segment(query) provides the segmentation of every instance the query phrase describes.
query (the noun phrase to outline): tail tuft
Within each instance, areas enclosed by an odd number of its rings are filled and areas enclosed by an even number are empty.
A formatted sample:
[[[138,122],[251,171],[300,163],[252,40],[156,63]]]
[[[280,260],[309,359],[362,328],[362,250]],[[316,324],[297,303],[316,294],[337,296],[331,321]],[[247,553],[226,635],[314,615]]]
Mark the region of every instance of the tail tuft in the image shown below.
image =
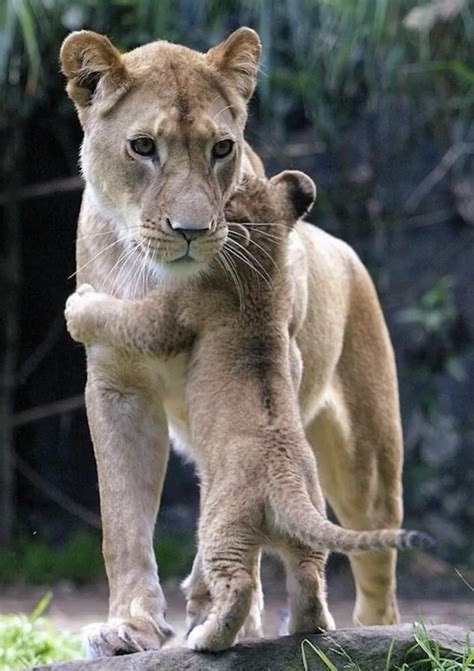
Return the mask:
[[[433,538],[429,535],[425,533],[417,531],[407,531],[403,533],[401,541],[400,549],[413,549],[415,548],[425,550],[431,550],[435,547],[435,542]]]

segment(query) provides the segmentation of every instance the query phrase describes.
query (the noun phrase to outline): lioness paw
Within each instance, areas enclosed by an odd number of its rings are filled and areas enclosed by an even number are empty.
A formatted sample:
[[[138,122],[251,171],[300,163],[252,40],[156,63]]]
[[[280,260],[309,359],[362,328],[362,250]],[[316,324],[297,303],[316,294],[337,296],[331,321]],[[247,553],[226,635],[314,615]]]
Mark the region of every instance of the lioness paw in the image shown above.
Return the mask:
[[[113,619],[106,623],[99,623],[86,626],[82,631],[83,642],[86,658],[91,659],[102,657],[110,657],[152,650],[160,650],[164,643],[174,635],[174,631],[163,618],[158,622],[152,622],[142,618],[134,618],[128,621]]]
[[[96,320],[98,312],[104,301],[108,301],[110,299],[104,294],[97,293],[91,285],[83,284],[67,299],[65,309],[65,316],[68,330],[72,338],[79,342],[87,343],[92,341],[97,334],[95,331],[97,327]]]

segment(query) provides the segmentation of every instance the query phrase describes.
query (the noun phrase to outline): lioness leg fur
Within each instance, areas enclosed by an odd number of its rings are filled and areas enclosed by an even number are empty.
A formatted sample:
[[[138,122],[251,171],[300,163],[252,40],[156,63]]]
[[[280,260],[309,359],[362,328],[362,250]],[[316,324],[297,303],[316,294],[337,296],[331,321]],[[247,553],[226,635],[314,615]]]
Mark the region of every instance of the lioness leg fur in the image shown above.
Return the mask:
[[[319,630],[331,630],[336,627],[327,605],[325,574],[327,552],[316,552],[295,542],[294,542],[282,551],[284,557],[287,575],[287,588],[290,611],[290,618],[288,624],[288,634],[315,632]]]
[[[174,633],[164,619],[166,604],[158,579],[152,541],[154,527],[169,451],[166,419],[145,372],[139,376],[139,362],[122,354],[118,355],[108,348],[91,346],[88,351],[88,380],[86,390],[86,402],[98,469],[103,533],[103,550],[110,591],[108,624],[88,626],[85,631],[86,647],[90,656],[106,656],[159,648]]]
[[[363,458],[357,451],[357,445],[347,445],[342,441],[341,428],[337,426],[337,419],[329,417],[331,411],[325,411],[307,428],[307,436],[316,453],[324,493],[342,525],[354,529],[395,528],[401,526],[401,495],[398,469],[382,448],[370,457],[374,467],[370,477],[360,468]],[[396,601],[396,550],[366,552],[349,556],[355,583],[357,596],[353,619],[355,625],[394,624],[400,621]],[[400,492],[399,496],[387,493],[386,482],[379,472],[384,468],[379,462],[384,462],[385,469],[392,471],[391,488]],[[377,436],[374,435],[373,446],[377,447]]]

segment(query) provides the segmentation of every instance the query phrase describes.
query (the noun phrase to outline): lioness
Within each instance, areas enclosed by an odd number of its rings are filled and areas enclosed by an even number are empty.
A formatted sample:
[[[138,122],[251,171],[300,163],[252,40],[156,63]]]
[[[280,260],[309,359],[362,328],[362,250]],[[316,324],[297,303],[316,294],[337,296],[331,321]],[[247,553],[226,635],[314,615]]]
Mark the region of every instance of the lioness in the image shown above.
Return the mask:
[[[61,60],[69,94],[75,102],[84,132],[81,160],[86,183],[77,237],[77,280],[110,295],[125,298],[142,298],[152,287],[160,287],[165,301],[170,292],[185,292],[199,302],[194,280],[221,251],[232,262],[224,246],[228,234],[221,210],[246,173],[264,174],[259,160],[243,140],[247,102],[254,89],[260,51],[258,35],[244,27],[205,54],[159,40],[121,56],[106,37],[87,31],[70,34],[61,48]],[[302,367],[299,404],[306,435],[317,456],[323,492],[343,525],[355,528],[399,527],[402,517],[401,475],[402,445],[396,374],[392,349],[373,285],[355,253],[340,241],[307,224],[298,224],[290,237],[288,260],[292,278],[293,324],[291,346]],[[172,632],[165,620],[165,602],[157,574],[152,538],[168,456],[170,427],[176,448],[190,452],[185,400],[190,352],[177,355],[171,340],[167,357],[151,357],[100,345],[87,346],[86,406],[98,467],[103,533],[103,548],[110,589],[109,622],[90,631],[90,645],[98,656],[160,647]],[[361,624],[398,622],[395,592],[395,551],[389,550],[350,556],[357,592],[354,621]]]
[[[167,356],[170,341],[186,350],[193,341],[187,389],[189,429],[201,485],[201,506],[198,557],[190,582],[202,583],[204,593],[210,596],[210,610],[204,622],[192,621],[187,645],[196,650],[218,651],[231,647],[251,610],[258,579],[258,555],[263,545],[275,547],[293,568],[290,587],[290,634],[335,628],[326,603],[324,569],[327,549],[343,552],[421,545],[425,540],[422,534],[400,530],[354,531],[341,528],[326,520],[324,499],[319,484],[315,457],[306,439],[297,402],[300,368],[291,348],[293,300],[288,254],[288,232],[313,203],[315,190],[312,180],[302,173],[287,171],[269,180],[247,177],[226,208],[226,215],[249,226],[230,225],[228,244],[237,241],[252,249],[253,268],[242,258],[234,258],[235,277],[217,259],[196,283],[194,296],[178,290],[164,301],[159,288],[140,301],[123,300],[95,292],[90,285],[84,285],[66,301],[66,314],[69,330],[74,339],[89,345],[95,343],[151,356]],[[261,276],[254,274],[258,266]]]

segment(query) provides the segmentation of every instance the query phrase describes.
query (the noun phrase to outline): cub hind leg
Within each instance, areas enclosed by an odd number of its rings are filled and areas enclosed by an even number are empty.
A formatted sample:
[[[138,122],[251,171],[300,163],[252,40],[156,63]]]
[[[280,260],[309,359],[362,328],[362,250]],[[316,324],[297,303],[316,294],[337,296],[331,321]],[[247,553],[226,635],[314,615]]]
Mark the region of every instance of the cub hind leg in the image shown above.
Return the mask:
[[[211,609],[212,602],[211,593],[205,580],[200,556],[197,552],[191,572],[182,582],[181,587],[186,599],[186,627],[188,636],[195,627],[205,622]],[[249,612],[241,632],[241,638],[260,638],[264,636],[262,620],[264,607],[264,598],[260,575],[260,560],[261,554],[259,551],[256,563],[255,576],[255,589],[252,595],[252,600]]]
[[[319,630],[330,630],[335,629],[334,619],[329,611],[327,604],[325,572],[325,567],[327,556],[327,552],[318,552],[293,541],[280,550],[284,558],[287,575],[287,588],[290,613],[290,618],[288,624],[288,634],[315,632]]]
[[[259,557],[258,549],[253,543],[249,543],[233,525],[223,525],[218,529],[209,529],[200,534],[200,545],[199,552],[202,564],[202,569],[211,597],[211,606],[207,619],[193,628],[187,639],[188,647],[195,650],[216,652],[227,649],[232,646],[250,613],[258,581]]]
[[[193,629],[204,622],[208,616],[211,608],[211,596],[203,571],[201,555],[198,550],[194,560],[191,572],[181,583],[181,588],[186,600],[186,627],[188,636]]]

